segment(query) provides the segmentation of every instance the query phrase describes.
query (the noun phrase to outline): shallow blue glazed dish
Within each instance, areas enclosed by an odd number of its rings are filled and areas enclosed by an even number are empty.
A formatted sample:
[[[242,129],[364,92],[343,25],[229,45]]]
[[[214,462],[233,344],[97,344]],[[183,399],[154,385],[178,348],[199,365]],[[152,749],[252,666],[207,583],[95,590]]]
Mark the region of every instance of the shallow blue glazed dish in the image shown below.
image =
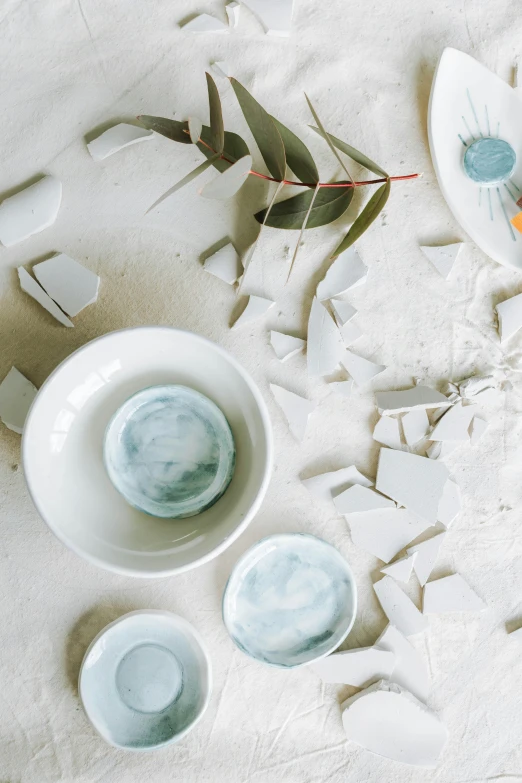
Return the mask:
[[[208,705],[211,693],[211,669],[209,659],[200,636],[190,624],[179,616],[163,611],[136,611],[125,615],[109,625],[94,639],[84,657],[79,676],[79,692],[87,716],[96,730],[109,744],[122,749],[138,751],[151,750],[178,741],[199,721]]]
[[[233,476],[235,464],[235,444],[230,427],[222,411],[206,396],[185,386],[172,384],[146,388],[134,395],[121,406],[111,420],[107,428],[104,441],[104,461],[110,479],[115,487],[132,506],[156,517],[181,519],[196,515],[211,507],[225,492]]]
[[[240,649],[251,657],[266,664],[283,668],[291,668],[304,665],[327,655],[339,646],[351,630],[356,616],[357,594],[355,581],[350,567],[338,550],[320,538],[303,534],[281,534],[263,539],[248,550],[234,567],[225,589],[223,599],[223,619],[231,638]]]

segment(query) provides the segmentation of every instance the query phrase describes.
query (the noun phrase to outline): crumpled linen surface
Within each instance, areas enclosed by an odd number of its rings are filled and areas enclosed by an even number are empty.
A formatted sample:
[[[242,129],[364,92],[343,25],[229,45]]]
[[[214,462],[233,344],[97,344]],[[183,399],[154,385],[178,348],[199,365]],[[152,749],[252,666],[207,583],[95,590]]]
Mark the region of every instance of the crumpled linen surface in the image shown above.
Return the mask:
[[[38,386],[73,349],[110,330],[132,325],[167,324],[198,331],[228,349],[252,373],[268,403],[275,432],[275,470],[266,500],[248,530],[220,557],[193,572],[165,580],[138,580],[105,573],[64,549],[39,518],[28,497],[20,465],[20,437],[0,427],[0,782],[5,783],[140,783],[144,780],[225,783],[475,783],[522,780],[522,649],[505,633],[522,619],[521,364],[522,335],[500,349],[494,319],[495,303],[521,290],[521,274],[495,265],[468,241],[448,283],[439,277],[417,246],[467,240],[447,209],[435,180],[427,146],[426,115],[432,75],[443,46],[452,45],[469,52],[506,79],[520,50],[522,18],[513,0],[363,2],[298,0],[290,39],[267,38],[244,8],[239,28],[229,36],[188,36],[176,24],[202,10],[226,19],[218,0],[101,3],[97,0],[6,0],[1,7],[2,194],[47,171],[63,181],[63,203],[55,226],[0,254],[0,376],[14,364]],[[513,384],[487,414],[491,426],[474,449],[458,449],[447,462],[464,495],[464,508],[447,537],[433,576],[459,571],[489,606],[484,614],[432,616],[430,631],[414,640],[430,667],[434,689],[429,701],[448,725],[450,738],[436,771],[418,770],[374,756],[345,740],[338,703],[354,689],[322,684],[308,668],[287,672],[264,667],[237,651],[225,632],[220,615],[221,594],[233,563],[256,540],[273,532],[300,531],[318,534],[337,546],[354,568],[360,599],[357,621],[343,647],[371,645],[387,623],[371,589],[381,563],[352,544],[346,523],[331,507],[312,500],[297,478],[351,464],[374,476],[379,447],[370,436],[377,417],[372,390],[400,388],[418,377],[431,384],[492,370]],[[158,138],[95,164],[86,150],[83,135],[141,113],[207,117],[204,68],[222,58],[271,113],[299,134],[317,157],[323,179],[341,175],[323,142],[307,128],[310,118],[303,94],[306,89],[327,128],[374,158],[392,174],[424,172],[423,180],[395,184],[386,211],[357,245],[369,269],[368,283],[350,294],[363,335],[354,350],[390,368],[349,400],[330,393],[325,383],[307,379],[304,356],[280,365],[269,346],[268,328],[304,335],[312,295],[344,227],[341,223],[307,233],[288,286],[283,286],[297,234],[266,229],[256,250],[251,291],[278,299],[267,318],[231,333],[228,326],[241,308],[232,289],[201,270],[201,257],[228,234],[243,252],[256,235],[252,213],[263,206],[270,192],[264,183],[249,181],[239,199],[223,204],[199,198],[197,180],[147,215],[148,206],[202,159],[196,150]],[[81,710],[76,687],[79,665],[89,643],[103,626],[127,611],[142,608],[169,609],[186,617],[205,637],[214,667],[214,694],[204,719],[180,744],[152,754],[130,754],[110,748],[96,735]],[[65,329],[18,289],[15,267],[64,251],[102,276],[99,301],[75,318],[75,329]],[[267,386],[272,381],[320,402],[302,446],[292,438]],[[221,80],[226,127],[243,133],[263,167],[228,84]],[[417,601],[420,593],[413,578],[407,592]]]

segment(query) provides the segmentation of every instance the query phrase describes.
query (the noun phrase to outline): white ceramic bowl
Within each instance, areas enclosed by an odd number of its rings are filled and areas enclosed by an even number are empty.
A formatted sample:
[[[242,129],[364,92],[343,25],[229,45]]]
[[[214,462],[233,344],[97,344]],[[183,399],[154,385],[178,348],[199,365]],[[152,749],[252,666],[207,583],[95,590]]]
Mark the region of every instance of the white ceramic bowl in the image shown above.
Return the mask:
[[[136,611],[127,614],[110,624],[93,640],[84,657],[79,676],[79,692],[87,716],[98,733],[110,744],[126,750],[152,750],[181,740],[200,719],[208,706],[211,693],[211,665],[201,637],[187,621],[177,615],[164,611]]]
[[[208,340],[193,333],[164,327],[140,327],[110,333],[89,343],[67,358],[48,378],[35,398],[24,427],[22,455],[26,481],[36,508],[56,536],[72,550],[92,563],[121,574],[145,577],[165,576],[184,571],[206,562],[220,553],[244,530],[259,508],[268,485],[272,463],[272,431],[267,411],[259,390],[246,372],[227,352]],[[196,389],[217,404],[228,420],[235,440],[237,460],[233,479],[225,494],[211,507],[200,514],[186,519],[172,520],[150,516],[130,506],[112,485],[105,470],[103,459],[104,433],[113,414],[132,395],[145,387],[161,384],[180,384]]]

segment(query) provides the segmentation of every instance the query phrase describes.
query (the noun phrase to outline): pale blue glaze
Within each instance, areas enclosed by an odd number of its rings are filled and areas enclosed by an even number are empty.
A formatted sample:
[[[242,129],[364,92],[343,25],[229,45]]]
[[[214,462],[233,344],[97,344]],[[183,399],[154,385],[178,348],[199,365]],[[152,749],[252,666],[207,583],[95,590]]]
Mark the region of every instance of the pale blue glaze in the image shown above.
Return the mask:
[[[229,634],[238,647],[253,658],[271,665],[288,668],[304,664],[328,654],[338,647],[350,631],[356,615],[356,586],[348,564],[336,549],[326,542],[313,536],[300,534],[274,535],[257,543],[237,563],[229,579],[223,598],[223,618]]]
[[[107,428],[104,446],[105,465],[112,483],[131,505],[152,515],[167,518],[184,518],[198,514],[215,503],[226,490],[232,478],[235,465],[235,449],[233,437],[227,421],[220,409],[209,399],[195,390],[179,385],[166,385],[147,388],[130,398],[117,412]]]
[[[516,153],[510,144],[502,139],[492,138],[482,138],[475,141],[467,147],[463,161],[465,172],[470,179],[482,185],[494,185],[508,180],[515,168],[516,162]]]

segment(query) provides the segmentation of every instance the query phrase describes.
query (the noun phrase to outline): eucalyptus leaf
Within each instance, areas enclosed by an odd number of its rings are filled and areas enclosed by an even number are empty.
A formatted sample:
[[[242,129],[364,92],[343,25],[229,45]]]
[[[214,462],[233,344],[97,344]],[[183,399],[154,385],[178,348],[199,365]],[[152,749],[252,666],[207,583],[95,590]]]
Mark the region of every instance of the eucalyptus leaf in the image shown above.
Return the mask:
[[[315,163],[311,154],[306,146],[294,133],[281,123],[275,117],[271,117],[274,122],[283,142],[285,150],[287,164],[301,182],[312,183],[316,184],[319,180],[319,174]]]
[[[334,155],[345,172],[351,182],[353,181],[352,177],[344,163],[338,154],[329,137],[329,134],[325,130],[309,98],[305,92],[305,97],[311,112],[318,126],[318,131],[320,135],[324,138],[331,150]]]
[[[215,83],[211,75],[207,71],[206,75],[209,103],[211,138],[211,145],[216,153],[222,154],[224,147],[224,129],[221,105],[219,93]]]
[[[188,130],[188,123],[160,117],[145,115],[141,115],[137,118],[144,127],[177,142],[188,144],[192,144]]]
[[[384,207],[390,194],[391,184],[389,180],[375,192],[351,226],[347,234],[331,256],[334,258],[351,246],[365,232],[378,216]]]
[[[318,191],[314,201],[314,190],[310,189],[293,197],[275,204],[265,222],[267,226],[284,229],[301,229],[306,217],[313,199],[314,203],[306,224],[307,230],[329,224],[338,218],[348,209],[353,197],[353,188],[330,188],[322,187]],[[261,223],[265,217],[266,210],[262,210],[254,215],[257,221]]]
[[[241,158],[249,154],[249,150],[247,144],[239,135],[225,130],[224,137],[224,147],[223,154],[228,160],[219,157],[213,161],[213,165],[218,171],[223,172],[227,170],[234,163]],[[208,158],[215,157],[213,151],[206,145],[211,145],[211,131],[209,127],[204,125],[201,134],[201,140],[197,145],[199,150]]]
[[[384,177],[388,177],[388,174],[377,164],[365,155],[357,150],[352,146],[341,140],[331,134],[327,134],[330,140],[335,147],[348,156],[357,163],[376,174]],[[317,127],[309,126],[313,130],[320,135],[323,135]]]
[[[266,111],[234,77],[230,81],[235,93],[247,123],[252,133],[271,176],[278,180],[285,179],[286,165],[285,148],[279,132],[271,117]]]
[[[147,211],[148,213],[174,193],[189,183],[202,173],[214,163],[214,158],[210,158],[194,169],[160,197]]]

